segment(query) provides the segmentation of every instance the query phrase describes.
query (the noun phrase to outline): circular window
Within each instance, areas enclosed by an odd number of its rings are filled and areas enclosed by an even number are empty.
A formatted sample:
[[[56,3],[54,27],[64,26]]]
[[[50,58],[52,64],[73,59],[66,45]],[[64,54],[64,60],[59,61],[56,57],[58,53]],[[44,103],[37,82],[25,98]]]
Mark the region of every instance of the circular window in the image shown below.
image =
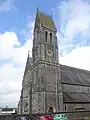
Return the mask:
[[[53,54],[51,50],[47,50],[47,54],[48,56],[52,56]]]

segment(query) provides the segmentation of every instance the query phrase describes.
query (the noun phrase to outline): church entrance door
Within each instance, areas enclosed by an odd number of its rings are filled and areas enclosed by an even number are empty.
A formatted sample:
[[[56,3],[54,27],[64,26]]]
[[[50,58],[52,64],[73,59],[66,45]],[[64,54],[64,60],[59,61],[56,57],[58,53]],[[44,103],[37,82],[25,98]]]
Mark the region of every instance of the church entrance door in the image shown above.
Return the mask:
[[[53,113],[54,111],[53,112],[53,107],[49,107],[48,111],[49,113]]]

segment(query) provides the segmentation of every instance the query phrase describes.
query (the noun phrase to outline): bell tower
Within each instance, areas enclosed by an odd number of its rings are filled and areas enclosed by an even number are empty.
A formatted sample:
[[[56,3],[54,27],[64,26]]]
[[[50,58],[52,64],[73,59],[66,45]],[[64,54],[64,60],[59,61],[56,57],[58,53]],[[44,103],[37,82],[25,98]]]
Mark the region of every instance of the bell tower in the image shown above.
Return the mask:
[[[57,32],[56,27],[53,20],[51,16],[45,15],[47,14],[40,12],[42,11],[37,10],[37,12],[35,22],[34,32],[33,35],[34,33],[33,46],[32,53],[33,59],[33,63],[34,63],[39,60],[42,60],[52,62],[57,62],[58,64],[58,47],[57,43],[56,30]]]
[[[53,112],[58,111],[55,109],[58,109],[60,111],[62,111],[63,107],[63,99],[61,87],[61,82],[59,69],[58,52],[57,38],[56,34],[57,30],[54,22],[51,16],[48,15],[38,10],[37,11],[35,20],[34,33],[33,31],[34,36],[33,40],[32,57],[33,64],[32,69],[33,82],[32,89],[32,113],[43,113],[53,111]]]
[[[60,67],[58,59],[58,49],[57,38],[56,34],[57,30],[54,22],[51,16],[48,15],[44,13],[39,10],[37,10],[35,21],[34,29],[33,34],[33,43],[32,54],[32,58],[28,58],[30,57],[28,56],[24,73],[22,85],[22,96],[20,100],[19,106],[22,106],[20,107],[19,107],[23,114],[32,113],[43,113],[50,112],[63,111],[63,97],[61,84],[60,71]]]

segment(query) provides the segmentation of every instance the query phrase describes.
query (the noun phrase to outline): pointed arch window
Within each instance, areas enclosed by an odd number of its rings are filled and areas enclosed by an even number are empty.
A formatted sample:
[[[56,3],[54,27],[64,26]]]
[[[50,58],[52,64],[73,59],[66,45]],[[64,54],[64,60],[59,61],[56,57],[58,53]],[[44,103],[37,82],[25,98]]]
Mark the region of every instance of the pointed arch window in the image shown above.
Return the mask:
[[[52,43],[52,33],[50,33],[50,43]]]
[[[47,42],[48,33],[49,32],[45,31],[45,41]]]

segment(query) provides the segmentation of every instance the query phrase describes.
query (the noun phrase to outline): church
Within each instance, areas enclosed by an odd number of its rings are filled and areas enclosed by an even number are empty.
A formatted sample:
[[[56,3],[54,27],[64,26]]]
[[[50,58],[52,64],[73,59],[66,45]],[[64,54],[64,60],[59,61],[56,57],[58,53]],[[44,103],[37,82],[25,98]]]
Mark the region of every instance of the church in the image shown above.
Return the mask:
[[[55,23],[52,17],[44,13],[39,10],[37,10],[33,34],[33,43],[32,54],[32,58],[28,55],[25,68],[23,77],[21,94],[20,99],[18,105],[18,113],[21,114],[40,113],[56,112],[65,111],[69,112],[72,111],[90,110],[90,71],[88,71],[60,64],[59,61],[58,48],[57,35],[56,37],[57,29]]]

